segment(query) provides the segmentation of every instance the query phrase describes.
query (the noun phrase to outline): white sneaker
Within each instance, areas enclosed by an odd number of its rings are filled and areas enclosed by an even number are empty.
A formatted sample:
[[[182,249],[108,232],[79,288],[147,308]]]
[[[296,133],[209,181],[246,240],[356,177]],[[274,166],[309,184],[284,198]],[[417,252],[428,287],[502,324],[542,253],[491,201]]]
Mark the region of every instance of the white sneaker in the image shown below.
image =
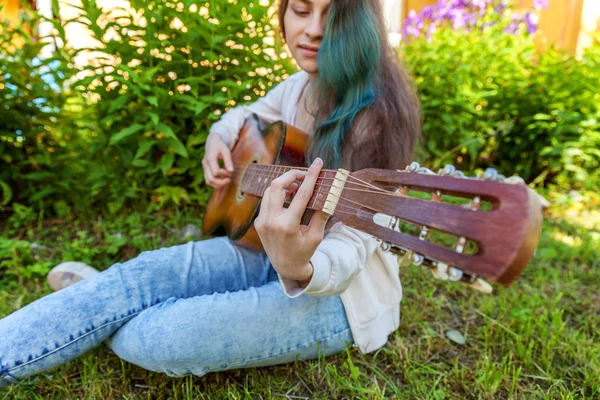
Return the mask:
[[[65,262],[56,266],[48,273],[47,280],[49,285],[54,291],[58,291],[84,279],[88,279],[100,272],[93,267],[81,262]]]

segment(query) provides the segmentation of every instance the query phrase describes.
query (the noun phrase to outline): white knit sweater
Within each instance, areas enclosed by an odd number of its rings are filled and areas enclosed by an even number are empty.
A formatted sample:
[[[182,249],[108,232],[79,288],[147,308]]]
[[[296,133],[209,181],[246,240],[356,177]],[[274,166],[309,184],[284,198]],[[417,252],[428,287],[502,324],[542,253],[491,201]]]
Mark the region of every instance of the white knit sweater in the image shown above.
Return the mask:
[[[397,329],[400,319],[400,303],[402,296],[398,264],[394,255],[382,251],[376,239],[372,236],[337,222],[328,231],[311,259],[314,269],[311,281],[305,288],[300,288],[296,281],[280,278],[285,293],[292,298],[303,294],[320,296],[329,295],[340,295],[345,309],[355,343],[363,353],[371,352],[383,346],[387,341],[388,335]],[[210,134],[219,134],[231,149],[235,143],[240,130],[246,118],[254,113],[268,124],[280,120],[294,126],[301,95],[308,82],[308,74],[301,70],[273,88],[263,97],[254,103],[233,108],[226,112],[219,121],[211,125]]]

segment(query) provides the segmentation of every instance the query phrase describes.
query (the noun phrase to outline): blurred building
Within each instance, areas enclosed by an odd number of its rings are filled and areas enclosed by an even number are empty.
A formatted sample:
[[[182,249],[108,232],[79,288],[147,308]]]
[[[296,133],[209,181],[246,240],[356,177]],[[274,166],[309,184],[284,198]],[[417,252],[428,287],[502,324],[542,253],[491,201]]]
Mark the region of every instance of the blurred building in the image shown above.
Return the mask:
[[[590,45],[592,40],[591,32],[596,32],[600,30],[600,0],[548,0],[549,7],[541,12],[539,28],[546,41],[569,51],[573,54],[580,54],[583,48]],[[392,43],[397,44],[401,39],[401,33],[402,23],[410,10],[421,11],[425,6],[436,4],[439,0],[382,0]],[[68,39],[75,48],[88,47],[93,47],[93,41],[82,25],[70,24],[66,28]],[[0,17],[16,21],[21,7],[19,0],[0,0],[0,4],[4,4]],[[58,0],[60,7],[60,18],[66,20],[74,17],[80,11],[71,6],[78,4],[80,0]],[[51,0],[24,0],[45,15],[52,16]],[[98,5],[107,10],[121,7],[128,8],[129,2],[125,0],[96,0]],[[531,8],[534,0],[513,0],[518,8]]]

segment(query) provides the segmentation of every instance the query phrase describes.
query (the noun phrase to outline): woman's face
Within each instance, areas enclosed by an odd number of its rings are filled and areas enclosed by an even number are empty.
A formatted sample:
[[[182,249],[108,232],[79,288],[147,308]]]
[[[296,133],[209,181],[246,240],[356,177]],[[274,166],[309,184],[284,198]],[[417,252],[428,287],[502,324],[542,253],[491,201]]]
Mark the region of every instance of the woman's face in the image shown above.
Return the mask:
[[[327,14],[331,0],[289,0],[284,16],[285,34],[286,42],[292,55],[300,67],[314,77],[318,74],[317,63],[318,50],[322,40],[327,18]]]

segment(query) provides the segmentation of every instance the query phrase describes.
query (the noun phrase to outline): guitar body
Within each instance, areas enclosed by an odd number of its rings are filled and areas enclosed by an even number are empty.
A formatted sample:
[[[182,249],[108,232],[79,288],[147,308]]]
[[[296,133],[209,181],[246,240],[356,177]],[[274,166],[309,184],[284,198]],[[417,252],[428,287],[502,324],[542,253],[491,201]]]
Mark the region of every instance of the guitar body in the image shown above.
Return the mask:
[[[276,165],[283,165],[305,167],[305,160],[304,156],[308,135],[292,126],[279,122],[270,125],[265,130],[261,130],[258,118],[254,116],[247,119],[239,134],[239,138],[231,153],[235,169],[230,184],[219,189],[213,189],[208,202],[202,228],[203,234],[224,234],[244,247],[264,252],[260,239],[253,225],[253,221],[258,213],[261,199],[255,196],[243,194],[241,190],[241,182],[250,164],[254,163]]]

